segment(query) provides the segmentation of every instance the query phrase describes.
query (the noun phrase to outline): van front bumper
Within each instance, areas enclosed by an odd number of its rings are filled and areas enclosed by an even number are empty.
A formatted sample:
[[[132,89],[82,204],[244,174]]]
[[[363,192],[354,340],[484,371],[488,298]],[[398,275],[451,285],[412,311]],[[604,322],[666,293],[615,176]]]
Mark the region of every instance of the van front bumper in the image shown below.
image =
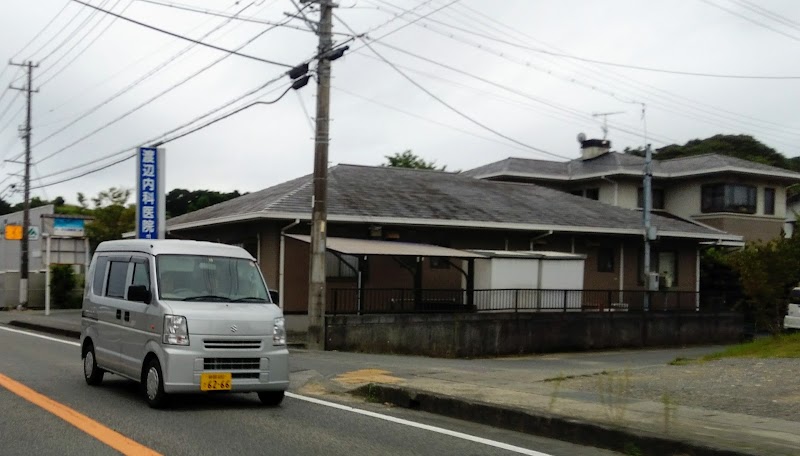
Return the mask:
[[[800,317],[790,316],[785,316],[784,321],[784,329],[791,329],[800,330]]]
[[[208,350],[202,347],[203,336],[191,336],[191,346],[182,346],[162,345],[161,361],[165,393],[182,393],[201,392],[200,385],[201,373],[231,373],[233,378],[230,392],[286,391],[289,385],[288,350],[285,346],[274,347],[270,345],[264,350]],[[195,346],[195,340],[199,344],[199,348]],[[263,345],[268,345],[266,338]]]

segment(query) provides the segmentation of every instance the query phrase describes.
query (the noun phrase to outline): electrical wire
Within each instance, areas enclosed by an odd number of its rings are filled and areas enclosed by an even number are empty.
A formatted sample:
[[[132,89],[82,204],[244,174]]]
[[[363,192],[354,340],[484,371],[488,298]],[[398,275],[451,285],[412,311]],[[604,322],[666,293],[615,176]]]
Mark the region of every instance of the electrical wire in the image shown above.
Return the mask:
[[[256,23],[266,25],[278,25],[278,22],[265,20],[255,17],[247,17],[243,16],[233,17],[222,12],[208,9],[195,8],[191,6],[172,2],[163,2],[152,0],[137,0],[140,2],[152,4],[202,14],[226,18],[232,18],[244,22]],[[308,32],[308,28],[287,24],[280,24],[281,27],[293,29]],[[350,36],[344,33],[332,32],[335,35],[339,35]]]
[[[648,67],[601,60],[578,56],[570,54],[550,51],[542,48],[537,48],[514,42],[500,39],[471,30],[466,29],[429,18],[428,21],[438,23],[438,24],[487,39],[499,42],[507,45],[538,53],[590,63],[601,65],[623,68],[644,71],[686,76],[708,77],[715,78],[768,80],[789,80],[800,79],[800,75],[748,75],[685,71],[661,68]],[[384,0],[380,2],[394,6]],[[708,0],[700,0],[708,3]]]
[[[731,14],[747,21],[784,36],[796,41],[800,42],[800,38],[780,30],[769,25],[737,12],[733,10],[720,5],[713,2],[709,0],[699,0],[702,2]]]
[[[128,92],[134,88],[159,72],[198,45],[193,43],[185,47],[152,69],[106,99],[73,118],[71,122],[48,135],[34,144],[34,146],[38,146],[55,136],[67,130],[67,129]],[[221,22],[221,23],[203,35],[203,38],[207,37],[231,22],[231,19]],[[241,13],[253,5],[252,1],[251,3],[243,7],[237,14]]]
[[[43,44],[35,51],[29,54],[28,60],[32,60],[38,53],[42,51],[65,30],[80,16],[83,11],[82,9],[78,9],[74,15],[53,35]],[[43,58],[38,60],[41,61],[48,57],[49,57],[50,53]]]
[[[621,84],[629,90],[633,90],[638,98],[656,97],[663,103],[677,106],[681,116],[692,117],[683,112],[687,109],[729,120],[738,124],[753,125],[757,127],[776,131],[780,131],[784,134],[796,134],[797,129],[794,127],[736,112],[717,106],[645,83],[616,72],[611,69],[600,66],[586,69],[592,74],[589,78],[603,78],[614,82],[609,84]],[[552,45],[537,39],[529,34],[471,8],[465,4],[460,4],[451,11],[461,16],[454,19],[464,25],[462,17],[469,20],[468,27],[491,29],[491,33],[496,32],[515,40],[534,42],[563,53],[563,51]],[[560,63],[565,63],[579,68],[583,68],[581,63],[562,59]],[[743,127],[732,127],[733,130],[740,131]],[[443,13],[442,16],[453,17],[450,13]],[[705,117],[703,121],[712,124]],[[793,139],[792,148],[797,143]],[[646,94],[642,96],[639,92]]]
[[[235,50],[227,49],[197,40],[147,24],[135,20],[92,5],[79,0],[71,0],[88,7],[146,28],[166,34],[170,36],[184,40],[213,49],[227,53],[226,56],[233,55],[254,60],[260,62],[288,68],[292,68],[292,66],[287,64],[254,56],[252,55],[240,53]]]
[[[91,83],[80,90],[76,90],[71,97],[54,107],[47,110],[48,113],[52,113],[57,110],[79,98],[83,98],[88,92],[98,89],[123,74],[127,74],[129,69],[154,56],[160,53],[169,47],[159,46],[158,48],[154,48],[147,52],[141,57],[127,65],[112,75],[102,80]],[[212,20],[208,20],[199,25],[194,27],[185,33],[190,33],[204,26]],[[55,121],[50,122],[41,126],[56,124],[69,120],[75,116],[70,117]],[[165,66],[178,58],[181,54],[179,53],[169,58],[163,65]],[[187,51],[195,46],[194,44],[190,44],[185,48]],[[209,32],[200,37],[201,40],[205,38],[211,33]],[[236,4],[233,4],[226,9],[231,9],[239,3],[237,0]],[[230,21],[225,21],[218,28],[214,28],[212,32],[216,30],[223,25]]]
[[[76,145],[108,127],[118,122],[182,85],[226,59],[234,54],[227,54],[205,66],[195,73],[164,90],[140,104],[89,133],[37,161],[38,164]],[[236,51],[243,48],[268,32],[278,26],[271,26],[253,37],[238,47]],[[291,20],[291,18],[285,20]]]
[[[795,21],[761,6],[757,4],[747,0],[737,0],[736,2],[743,6],[747,5],[746,7],[752,11],[757,12],[763,16],[770,18],[785,25],[796,29],[800,29],[800,22]]]
[[[483,52],[488,52],[522,66],[539,71],[562,80],[612,97],[621,102],[631,104],[641,104],[641,102],[633,99],[629,96],[622,96],[618,93],[601,87],[596,84],[585,82],[568,75],[561,75],[551,70],[539,67],[528,61],[522,61],[502,51],[493,49],[482,43],[474,42],[450,33],[418,23],[417,26],[442,35],[450,39],[475,47]],[[736,126],[732,127],[728,124],[724,125],[712,118],[689,113],[682,108],[670,108],[661,106],[661,109],[668,112],[726,128],[737,128]],[[430,18],[426,21],[444,25],[475,35],[504,43],[510,43],[509,41],[500,39],[490,36],[448,24],[441,21]],[[779,134],[783,135],[800,136],[796,133],[783,132],[771,127],[751,124],[753,127],[766,132],[767,135]],[[796,138],[787,138],[786,141],[775,141],[790,147],[794,147]],[[709,113],[717,117],[730,119],[729,117],[711,112]],[[386,1],[378,0],[382,3],[400,9],[400,8]],[[702,112],[707,111],[697,108],[693,108]],[[730,120],[738,122],[735,118]]]
[[[44,86],[56,77],[60,75],[63,71],[71,65],[81,56],[113,25],[117,18],[112,18],[105,27],[84,47],[54,74],[43,81],[39,83],[39,87]],[[55,62],[50,66],[46,68],[35,77],[34,81],[40,78],[53,68],[79,45],[84,40],[77,40],[73,46]],[[106,16],[102,16],[85,34],[84,39],[89,37],[92,33],[104,20]],[[132,5],[134,0],[130,0],[129,2],[121,11],[122,14]],[[119,0],[110,8],[113,9],[123,0]]]
[[[67,0],[62,7],[35,35],[18,51],[12,56],[12,60],[14,59],[26,50],[35,40],[39,38],[44,31],[63,13],[70,4],[72,0]],[[0,72],[0,78],[3,76]]]
[[[531,145],[504,134],[494,129],[457,109],[427,89],[409,76],[394,64],[373,48],[368,40],[362,36],[358,37],[365,43],[366,47],[404,78],[435,100],[456,114],[481,128],[507,140],[532,150],[548,155],[560,158],[569,159],[569,157],[553,153],[544,149]],[[359,36],[350,26],[334,14],[334,17],[356,36]]]

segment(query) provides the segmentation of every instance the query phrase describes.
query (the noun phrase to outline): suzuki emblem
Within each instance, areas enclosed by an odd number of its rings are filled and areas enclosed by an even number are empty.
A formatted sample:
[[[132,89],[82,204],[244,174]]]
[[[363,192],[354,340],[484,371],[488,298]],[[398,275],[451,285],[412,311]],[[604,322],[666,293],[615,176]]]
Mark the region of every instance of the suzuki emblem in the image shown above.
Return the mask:
[[[231,332],[236,333],[238,329],[236,325],[232,325],[230,328]]]

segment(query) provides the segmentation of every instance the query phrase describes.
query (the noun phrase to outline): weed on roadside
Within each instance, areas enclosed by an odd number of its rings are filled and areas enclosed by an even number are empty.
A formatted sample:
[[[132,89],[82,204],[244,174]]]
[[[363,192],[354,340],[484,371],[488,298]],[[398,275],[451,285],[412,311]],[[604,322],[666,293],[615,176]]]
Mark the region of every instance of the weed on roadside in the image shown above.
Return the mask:
[[[631,442],[626,442],[623,449],[625,455],[628,456],[644,456],[644,453],[639,449],[637,445]]]
[[[627,397],[629,393],[631,378],[631,374],[629,369],[625,369],[622,373],[613,373],[597,376],[598,390],[601,402],[604,405],[606,413],[609,419],[614,425],[621,426],[624,422],[627,409]]]
[[[669,365],[676,366],[682,366],[691,364],[697,362],[697,360],[693,358],[677,357],[676,358],[668,363]]]

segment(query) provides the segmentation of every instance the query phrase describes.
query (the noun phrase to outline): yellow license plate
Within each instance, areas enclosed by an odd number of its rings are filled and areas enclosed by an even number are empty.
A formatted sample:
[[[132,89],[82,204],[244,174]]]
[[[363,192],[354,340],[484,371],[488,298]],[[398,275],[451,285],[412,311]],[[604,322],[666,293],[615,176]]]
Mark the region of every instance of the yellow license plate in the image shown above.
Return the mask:
[[[202,391],[231,390],[232,378],[232,373],[201,373],[200,386]]]

